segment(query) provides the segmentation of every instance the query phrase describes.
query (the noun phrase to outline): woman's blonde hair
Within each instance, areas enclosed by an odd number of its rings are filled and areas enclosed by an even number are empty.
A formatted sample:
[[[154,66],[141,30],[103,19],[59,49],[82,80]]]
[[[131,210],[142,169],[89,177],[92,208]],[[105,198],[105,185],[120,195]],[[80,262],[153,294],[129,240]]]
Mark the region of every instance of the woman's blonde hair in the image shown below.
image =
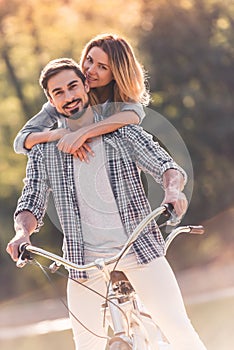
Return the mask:
[[[146,75],[143,68],[136,58],[130,44],[124,39],[114,34],[102,34],[93,38],[87,43],[82,52],[80,63],[82,69],[84,72],[84,63],[89,52],[94,47],[99,47],[108,55],[110,67],[114,78],[114,83],[109,85],[113,87],[110,95],[111,102],[139,102],[144,105],[148,105],[150,98],[149,92],[147,86]],[[95,93],[95,89],[91,89],[90,94],[91,105],[100,103],[99,102]]]

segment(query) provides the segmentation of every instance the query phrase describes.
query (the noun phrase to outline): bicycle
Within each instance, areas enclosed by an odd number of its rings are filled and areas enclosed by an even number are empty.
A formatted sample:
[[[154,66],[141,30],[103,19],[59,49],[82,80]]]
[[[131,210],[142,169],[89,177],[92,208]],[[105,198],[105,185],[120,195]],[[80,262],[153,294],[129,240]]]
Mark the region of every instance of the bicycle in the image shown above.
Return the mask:
[[[162,214],[170,215],[171,217],[165,224],[173,225],[178,224],[169,205],[164,205],[151,212],[135,229],[121,250],[116,256],[106,259],[100,258],[91,263],[84,265],[77,265],[57,255],[37,247],[27,244],[22,244],[19,249],[20,253],[17,263],[17,267],[23,267],[28,262],[32,261],[31,253],[41,256],[53,261],[49,268],[51,272],[55,272],[62,265],[67,268],[71,268],[80,271],[86,271],[92,269],[99,269],[103,274],[107,287],[107,295],[103,297],[105,300],[101,306],[102,312],[108,319],[113,332],[113,336],[107,336],[110,350],[155,350],[155,345],[160,350],[171,349],[170,345],[164,336],[142,304],[133,287],[125,274],[121,271],[116,270],[117,264],[121,258],[127,254],[131,246],[141,232],[153,218]],[[165,252],[175,237],[181,233],[186,233],[201,234],[205,231],[202,225],[196,226],[189,225],[174,228],[165,240]],[[115,264],[114,268],[110,271],[107,266],[111,264]],[[157,345],[152,343],[152,339],[157,339]]]

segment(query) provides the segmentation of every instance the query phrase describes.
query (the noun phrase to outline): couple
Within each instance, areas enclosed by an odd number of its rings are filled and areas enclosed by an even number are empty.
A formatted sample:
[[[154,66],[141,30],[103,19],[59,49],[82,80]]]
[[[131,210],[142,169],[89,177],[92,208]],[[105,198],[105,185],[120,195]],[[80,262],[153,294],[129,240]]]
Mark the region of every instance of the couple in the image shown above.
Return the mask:
[[[138,125],[124,125],[137,123],[145,116],[140,103],[146,101],[148,94],[144,86],[143,72],[135,58],[131,48],[124,39],[112,36],[95,38],[89,43],[83,56],[82,67],[85,77],[77,63],[70,59],[59,59],[49,62],[41,73],[40,82],[50,103],[44,107],[40,118],[40,114],[33,118],[18,135],[14,146],[18,152],[28,152],[28,158],[26,182],[15,212],[15,236],[9,243],[7,249],[13,260],[18,259],[18,246],[23,242],[30,242],[30,235],[40,228],[46,209],[48,193],[52,191],[56,208],[64,236],[63,248],[65,257],[77,264],[86,263],[99,256],[114,255],[121,247],[136,226],[151,210],[143,189],[139,173],[139,169],[151,174],[162,187],[165,193],[163,203],[172,203],[178,216],[182,216],[187,208],[187,202],[183,192],[186,176],[184,172],[162,148]],[[121,262],[119,268],[127,274],[144,304],[169,340],[175,350],[206,349],[191,324],[185,310],[181,294],[174,275],[164,255],[164,242],[156,223],[152,222],[134,244],[132,250]],[[96,333],[103,334],[99,297],[90,293],[73,281],[69,279],[67,289],[69,308],[85,325]],[[105,340],[92,336],[71,317],[76,349],[87,349],[104,350]],[[97,272],[85,274],[70,270],[69,274],[74,279],[78,279],[105,295],[105,286],[101,276]],[[55,130],[47,130],[56,121],[60,124],[60,128]],[[120,102],[114,105],[117,109],[103,102]],[[113,66],[114,60],[110,57],[118,58],[118,66]],[[100,108],[95,106],[96,102],[101,103]],[[125,74],[130,70],[132,74]]]

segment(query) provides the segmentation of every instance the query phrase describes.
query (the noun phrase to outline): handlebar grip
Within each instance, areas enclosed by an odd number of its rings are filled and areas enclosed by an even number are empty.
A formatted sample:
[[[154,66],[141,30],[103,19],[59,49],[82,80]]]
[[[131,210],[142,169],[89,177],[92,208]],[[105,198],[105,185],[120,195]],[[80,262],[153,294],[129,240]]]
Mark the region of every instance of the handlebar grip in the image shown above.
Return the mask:
[[[197,225],[199,226],[189,226],[190,228],[190,233],[193,234],[203,234],[205,231],[204,227],[201,225]]]
[[[177,217],[176,213],[174,209],[174,206],[170,203],[166,203],[168,204],[164,204],[165,211],[164,212],[161,216],[162,218],[166,218],[167,220],[166,222],[160,223],[158,222],[160,228],[167,225],[172,226],[176,226],[180,223],[181,219],[182,218]]]
[[[19,257],[17,262],[16,265],[17,267],[21,268],[25,266],[28,261],[32,260],[32,258],[29,251],[26,250],[26,246],[30,244],[26,243],[22,243],[19,247],[18,249],[19,253]]]
[[[163,214],[164,216],[169,217],[173,215],[174,207],[171,203],[167,203],[169,204],[164,204],[165,210],[165,212]]]
[[[32,258],[30,252],[26,250],[26,247],[30,244],[26,243],[23,243],[19,246],[18,251],[19,249],[19,254],[22,260],[24,259],[27,260],[32,260]]]
[[[26,246],[30,245],[27,243],[24,243],[20,244],[20,245],[18,249],[20,255],[21,253],[25,252],[26,248]]]

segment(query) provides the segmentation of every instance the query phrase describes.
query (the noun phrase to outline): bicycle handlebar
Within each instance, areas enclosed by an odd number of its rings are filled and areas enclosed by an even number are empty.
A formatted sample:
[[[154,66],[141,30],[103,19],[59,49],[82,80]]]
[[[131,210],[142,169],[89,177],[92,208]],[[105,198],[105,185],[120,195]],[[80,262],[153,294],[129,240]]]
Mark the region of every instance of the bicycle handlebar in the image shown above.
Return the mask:
[[[49,252],[40,248],[24,243],[20,245],[19,250],[20,255],[18,260],[16,264],[18,268],[19,267],[23,267],[26,263],[32,259],[29,254],[29,252],[34,253],[41,256],[53,261],[60,266],[62,264],[63,266],[81,271],[97,268],[101,269],[104,265],[108,265],[117,262],[122,256],[126,255],[130,248],[133,242],[137,239],[139,235],[142,231],[149,223],[153,219],[157,216],[159,216],[162,214],[166,214],[166,216],[171,216],[173,208],[173,206],[171,205],[166,204],[160,207],[159,207],[154,210],[144,219],[140,223],[135,229],[132,234],[128,239],[123,247],[120,252],[111,258],[105,259],[97,259],[93,262],[88,264],[82,265],[78,265],[67,260],[55,254]],[[182,226],[173,230],[171,234],[167,238],[165,242],[165,250],[166,252],[172,240],[180,233],[184,232],[191,233],[200,234],[204,232],[204,228],[201,226]]]
[[[196,234],[203,234],[204,232],[204,227],[201,225],[196,226],[192,225],[187,225],[189,226],[181,226],[174,229],[167,237],[165,241],[165,251],[167,251],[171,243],[175,238],[177,236],[181,233]]]
[[[204,227],[201,225],[197,225],[199,226],[190,226],[191,229],[190,233],[195,234],[203,234],[204,232]]]
[[[27,244],[22,244],[19,248],[20,255],[18,260],[16,264],[18,267],[22,267],[26,264],[28,259],[26,255],[24,255],[24,251],[32,252],[45,257],[59,263],[71,268],[78,269],[76,270],[82,271],[90,269],[97,268],[100,263],[108,265],[117,261],[121,256],[126,254],[130,248],[132,243],[135,241],[141,232],[153,218],[160,215],[165,212],[169,214],[166,215],[170,215],[169,210],[172,208],[167,205],[157,208],[153,211],[144,219],[140,223],[133,232],[131,236],[130,236],[121,250],[117,255],[111,258],[107,259],[98,259],[101,261],[96,261],[92,263],[81,265],[74,264],[54,254],[48,252],[40,248]]]

